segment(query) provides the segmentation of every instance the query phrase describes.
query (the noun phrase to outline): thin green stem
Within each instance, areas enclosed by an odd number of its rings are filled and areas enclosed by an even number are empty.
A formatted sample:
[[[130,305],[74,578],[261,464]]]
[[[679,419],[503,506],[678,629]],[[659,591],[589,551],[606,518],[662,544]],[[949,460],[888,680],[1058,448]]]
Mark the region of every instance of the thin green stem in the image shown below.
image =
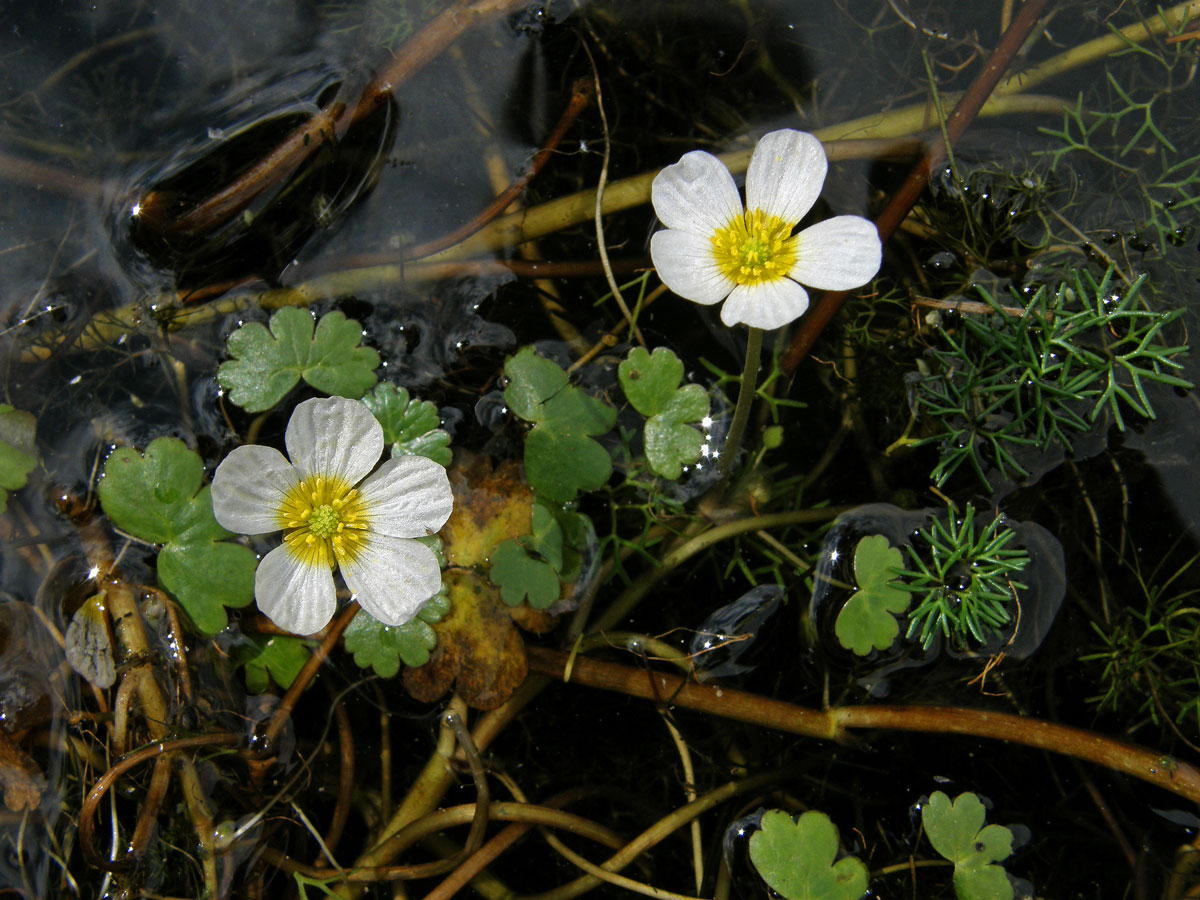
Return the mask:
[[[761,329],[750,327],[748,331],[745,361],[741,377],[740,386],[733,419],[719,463],[719,471],[722,483],[727,480],[732,470],[743,439],[757,385],[757,376],[760,364],[763,333]]]

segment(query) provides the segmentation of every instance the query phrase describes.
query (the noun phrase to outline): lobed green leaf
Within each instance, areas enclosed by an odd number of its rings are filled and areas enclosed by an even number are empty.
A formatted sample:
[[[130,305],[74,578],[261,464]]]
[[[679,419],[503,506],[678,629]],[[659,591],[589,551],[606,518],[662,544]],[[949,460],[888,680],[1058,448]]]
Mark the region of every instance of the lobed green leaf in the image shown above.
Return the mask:
[[[31,413],[17,409],[7,404],[0,404],[0,514],[6,509],[8,492],[20,489],[25,486],[28,474],[37,464],[35,437],[37,420]]]
[[[517,416],[536,424],[525,440],[526,477],[536,493],[555,502],[564,503],[573,499],[579,491],[597,490],[609,479],[612,469],[612,460],[607,450],[591,437],[611,430],[617,415],[614,409],[571,384],[565,372],[555,363],[537,356],[531,348],[525,348],[506,362],[505,372],[510,381],[504,392],[505,401]]]
[[[858,900],[866,891],[868,884],[868,869],[858,858],[846,857],[834,863],[839,847],[837,829],[823,812],[813,811],[804,812],[797,821],[781,810],[770,810],[763,815],[760,829],[750,838],[750,858],[757,870],[771,888],[788,900]]]
[[[356,665],[364,669],[370,667],[379,677],[388,678],[395,676],[399,670],[401,662],[410,667],[419,667],[426,663],[437,642],[436,634],[430,626],[439,621],[449,612],[450,603],[444,588],[427,601],[412,620],[400,626],[389,626],[380,622],[364,610],[359,611],[344,633],[345,648],[352,653]]]
[[[899,550],[890,546],[887,538],[881,534],[862,537],[856,547],[853,566],[858,589],[846,602],[839,613],[835,625],[835,632],[840,644],[860,656],[865,656],[875,649],[883,650],[892,645],[899,633],[899,625],[894,614],[902,613],[909,607],[911,595],[894,584],[895,575],[902,569],[902,557]]]
[[[289,688],[311,655],[308,645],[302,637],[278,635],[267,639],[250,638],[251,646],[238,654],[244,666],[244,676],[248,691],[254,695],[267,691],[272,680],[283,689]]]
[[[328,394],[357,399],[376,383],[375,369],[380,361],[376,350],[359,346],[362,335],[360,324],[337,311],[326,314],[315,327],[311,313],[295,307],[285,307],[272,314],[268,328],[259,323],[247,323],[228,337],[227,347],[232,359],[221,364],[217,374],[219,384],[227,390],[231,401],[249,412],[260,412],[271,408],[303,379],[313,387]]]
[[[424,456],[448,467],[453,456],[449,448],[450,435],[440,427],[440,418],[435,403],[410,397],[406,389],[387,383],[382,383],[362,397],[362,401],[371,411],[383,427],[385,444],[390,447],[391,457],[406,455]]]
[[[1014,891],[1002,866],[995,864],[1011,856],[1013,836],[1010,829],[997,825],[984,826],[987,811],[978,796],[970,792],[964,793],[951,801],[945,793],[938,791],[933,794],[922,810],[922,822],[934,850],[954,864],[954,887],[959,900],[1011,900]]]
[[[673,480],[680,477],[683,466],[692,464],[700,460],[704,437],[694,426],[710,413],[709,399],[703,388],[693,383],[679,387],[684,374],[684,366],[675,353],[664,347],[658,347],[652,353],[635,346],[618,368],[618,377],[626,396],[637,411],[647,417],[644,432],[645,455],[654,474]]]
[[[200,488],[204,468],[199,456],[176,438],[159,438],[149,444],[144,455],[131,448],[119,448],[107,459],[97,491],[102,507],[116,527],[143,541],[161,545],[157,567],[159,583],[176,598],[198,629],[205,634],[216,634],[227,625],[226,607],[244,607],[253,600],[256,557],[249,548],[225,540],[233,536],[214,520],[209,487]]]

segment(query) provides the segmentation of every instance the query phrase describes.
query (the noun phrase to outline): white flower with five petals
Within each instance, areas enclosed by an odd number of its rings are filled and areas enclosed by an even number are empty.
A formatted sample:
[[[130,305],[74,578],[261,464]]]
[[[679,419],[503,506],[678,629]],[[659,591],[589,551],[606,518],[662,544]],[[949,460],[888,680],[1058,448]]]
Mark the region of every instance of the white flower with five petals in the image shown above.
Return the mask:
[[[273,448],[251,444],[234,449],[219,465],[212,481],[213,512],[218,522],[229,531],[253,535],[284,531],[283,544],[263,557],[255,576],[255,594],[259,608],[280,627],[297,634],[312,634],[327,625],[337,608],[333,569],[335,562],[350,590],[362,607],[385,625],[401,625],[414,617],[424,602],[441,588],[440,566],[432,549],[413,539],[437,533],[452,512],[453,498],[446,471],[438,463],[420,456],[404,456],[387,461],[372,474],[384,448],[383,428],[362,402],[335,397],[308,400],[295,407],[284,434],[290,461]]]
[[[667,228],[652,235],[651,256],[662,282],[676,294],[706,306],[726,300],[720,315],[726,326],[741,323],[761,329],[776,329],[803,315],[810,301],[802,284],[823,290],[847,290],[866,284],[879,270],[882,246],[874,223],[859,216],[837,216],[792,233],[818,199],[827,171],[827,159],[820,141],[809,133],[786,129],[768,133],[756,145],[746,174],[746,202],[744,208],[730,172],[713,154],[692,151],[654,177],[651,199],[656,213]]]

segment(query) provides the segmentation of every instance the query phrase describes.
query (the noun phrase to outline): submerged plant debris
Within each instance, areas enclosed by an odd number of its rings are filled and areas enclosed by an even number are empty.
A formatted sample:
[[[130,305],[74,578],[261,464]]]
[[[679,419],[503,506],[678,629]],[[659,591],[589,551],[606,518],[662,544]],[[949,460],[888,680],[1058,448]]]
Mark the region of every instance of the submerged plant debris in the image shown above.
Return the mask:
[[[1196,596],[1200,590],[1200,408],[1190,336],[1200,328],[1200,119],[1195,115],[1200,13],[1195,4],[798,0],[358,0],[65,3],[48,16],[30,3],[0,10],[0,365],[0,889],[19,898],[509,897],[825,897],[1185,899],[1200,894],[1200,679]],[[231,533],[213,516],[212,481],[222,461],[281,451],[295,410],[350,406],[372,441],[316,440],[303,452],[450,482],[454,511],[381,550],[369,541],[420,504],[398,487],[372,512],[337,464],[295,498],[296,517],[259,522],[290,534],[324,584],[319,632],[294,635],[264,613],[303,596],[280,578],[255,588],[279,539]],[[387,596],[321,568],[318,550],[363,524],[361,547]],[[232,502],[281,509],[267,479]]]

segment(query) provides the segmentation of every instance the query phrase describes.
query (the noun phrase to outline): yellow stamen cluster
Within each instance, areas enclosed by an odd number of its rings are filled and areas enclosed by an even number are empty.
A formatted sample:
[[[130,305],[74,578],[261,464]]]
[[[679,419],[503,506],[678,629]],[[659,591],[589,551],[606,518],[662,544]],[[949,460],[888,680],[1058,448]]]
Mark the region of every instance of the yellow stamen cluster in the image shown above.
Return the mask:
[[[718,264],[723,272],[737,284],[753,285],[785,277],[797,260],[798,238],[790,234],[795,223],[788,223],[776,216],[766,214],[760,209],[754,209],[734,218],[727,226],[717,231],[712,238],[712,245]]]
[[[287,493],[278,513],[280,526],[284,531],[284,541],[298,559],[310,566],[324,565],[332,567],[335,560],[341,565],[353,561],[364,546],[368,519],[359,492],[341,479],[335,478],[314,477],[300,482]]]

